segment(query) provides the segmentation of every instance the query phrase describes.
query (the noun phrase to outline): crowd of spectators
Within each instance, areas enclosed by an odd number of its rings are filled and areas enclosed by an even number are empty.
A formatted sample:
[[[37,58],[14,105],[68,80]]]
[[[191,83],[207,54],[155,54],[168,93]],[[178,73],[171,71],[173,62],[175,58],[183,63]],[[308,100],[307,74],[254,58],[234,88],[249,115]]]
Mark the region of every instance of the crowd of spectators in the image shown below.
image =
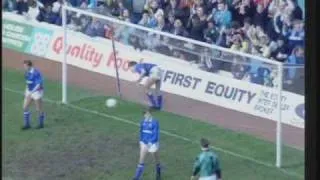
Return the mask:
[[[291,65],[304,65],[304,41],[305,37],[303,12],[296,0],[38,0],[3,0],[3,8],[8,11],[12,11],[32,19],[58,25],[62,24],[61,6],[65,3],[70,6],[91,10],[142,26],[207,43],[212,44],[233,50],[260,56]],[[131,29],[118,28],[118,32],[115,31],[117,40],[133,45],[138,49],[148,49],[187,60],[191,60],[201,64],[200,68],[212,72],[222,69],[227,69],[233,73],[234,78],[241,79],[247,74],[252,82],[269,86],[275,86],[270,79],[274,79],[272,68],[266,68],[261,64],[256,69],[252,64],[252,60],[229,58],[218,53],[220,58],[230,62],[216,61],[214,53],[208,53],[206,47],[199,50],[193,47],[187,53],[186,48],[181,50],[181,44],[172,42],[165,37],[156,38],[149,33],[150,38],[146,38],[146,34],[135,32]],[[68,28],[82,32],[92,37],[97,36],[110,38],[110,30],[116,28],[106,22],[77,14],[68,14]],[[300,78],[299,68],[291,68],[285,70],[285,83],[290,85]],[[204,54],[209,54],[205,58]]]

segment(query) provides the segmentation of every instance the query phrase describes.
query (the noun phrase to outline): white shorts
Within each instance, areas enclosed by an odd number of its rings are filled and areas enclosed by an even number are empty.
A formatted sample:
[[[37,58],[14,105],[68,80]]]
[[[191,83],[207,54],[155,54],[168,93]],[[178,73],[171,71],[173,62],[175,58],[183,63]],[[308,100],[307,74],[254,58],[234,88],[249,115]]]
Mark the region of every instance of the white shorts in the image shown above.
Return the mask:
[[[149,153],[153,153],[158,151],[159,149],[159,143],[152,144],[150,143],[151,144],[146,144],[142,142],[140,142],[140,149],[146,149]]]
[[[26,90],[25,93],[25,97],[28,97],[26,96],[31,95],[31,99],[34,100],[38,100],[42,98],[43,96],[43,90],[39,90],[32,93],[28,90]]]
[[[217,180],[217,176],[215,175],[211,175],[213,176],[204,177],[200,177],[199,180]]]
[[[160,67],[156,66],[154,66],[150,71],[150,76],[149,77],[154,79],[161,80],[162,78],[162,71]]]

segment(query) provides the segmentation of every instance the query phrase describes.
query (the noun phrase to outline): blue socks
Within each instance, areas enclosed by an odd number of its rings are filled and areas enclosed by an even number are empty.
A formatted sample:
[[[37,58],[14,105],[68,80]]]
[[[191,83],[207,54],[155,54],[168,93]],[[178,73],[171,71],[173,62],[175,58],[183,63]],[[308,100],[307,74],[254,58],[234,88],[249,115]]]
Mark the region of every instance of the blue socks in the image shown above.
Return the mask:
[[[151,106],[155,108],[160,109],[162,108],[163,101],[163,97],[164,96],[160,95],[155,98],[155,96],[150,93],[147,93],[148,98],[150,103],[151,103]]]
[[[134,179],[135,180],[139,180],[141,177],[143,173],[144,169],[144,164],[138,164],[136,171],[136,173]],[[160,163],[156,165],[156,177],[159,178],[160,178],[161,172],[161,168]]]
[[[28,127],[26,128],[30,127],[31,112],[29,111],[24,111],[24,127]],[[39,119],[38,117],[39,122],[39,126],[42,127],[44,126],[45,114],[46,113],[42,112],[39,114]]]
[[[24,111],[24,127],[30,127],[30,118],[31,114],[30,111]]]
[[[144,169],[144,164],[138,164],[136,171],[135,177],[134,178],[135,180],[139,180],[141,177],[143,173]]]
[[[44,112],[41,112],[39,116],[39,126],[42,127],[44,126],[45,115]]]
[[[156,173],[157,177],[161,175],[161,168],[160,163],[156,165]]]
[[[147,93],[147,94],[149,101],[150,102],[152,107],[157,107],[157,104],[153,95],[151,94],[153,93]]]
[[[157,98],[157,102],[158,102],[157,106],[160,110],[162,108],[163,98],[162,94],[161,96],[160,94]]]

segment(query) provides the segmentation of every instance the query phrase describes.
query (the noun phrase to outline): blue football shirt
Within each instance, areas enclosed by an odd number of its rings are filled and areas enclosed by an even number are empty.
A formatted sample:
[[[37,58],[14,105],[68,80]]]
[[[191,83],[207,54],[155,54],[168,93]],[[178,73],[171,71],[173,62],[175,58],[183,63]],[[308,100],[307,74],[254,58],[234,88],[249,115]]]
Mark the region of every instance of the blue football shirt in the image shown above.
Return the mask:
[[[43,80],[41,72],[38,69],[32,68],[30,70],[25,72],[25,81],[26,79],[27,88],[29,91],[33,91],[42,90],[43,88]]]
[[[141,75],[145,76],[149,76],[150,74],[151,69],[156,66],[155,64],[147,63],[139,63],[135,65],[134,70],[136,72],[140,74]]]
[[[159,123],[156,119],[152,118],[148,119],[143,119],[140,123],[140,141],[146,144],[151,143],[151,144],[155,144],[155,143],[159,142]]]

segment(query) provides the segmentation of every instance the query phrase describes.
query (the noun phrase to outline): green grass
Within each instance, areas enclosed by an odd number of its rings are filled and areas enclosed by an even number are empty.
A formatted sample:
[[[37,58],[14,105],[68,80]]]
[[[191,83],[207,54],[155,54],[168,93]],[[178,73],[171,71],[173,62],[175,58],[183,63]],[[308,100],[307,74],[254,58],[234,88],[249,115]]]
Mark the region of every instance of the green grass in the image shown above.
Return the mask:
[[[133,176],[138,158],[138,129],[137,124],[141,117],[142,106],[131,102],[121,101],[118,107],[110,110],[103,105],[106,98],[76,87],[69,87],[68,96],[72,100],[71,105],[63,105],[51,102],[60,100],[61,88],[58,82],[46,80],[46,88],[45,97],[53,101],[45,102],[45,109],[47,113],[46,128],[42,130],[21,131],[22,122],[22,93],[24,88],[23,73],[13,70],[3,69],[3,132],[2,136],[3,142],[3,176],[19,180],[54,180],[59,179],[74,180],[89,180],[93,179],[116,180],[128,180]],[[199,137],[205,137],[210,140],[221,160],[223,179],[228,180],[288,180],[303,179],[304,173],[304,152],[288,147],[283,147],[283,160],[284,168],[280,169],[273,167],[275,160],[275,147],[274,143],[264,141],[248,135],[220,128],[216,126],[196,120],[165,112],[156,112],[155,116],[159,119],[162,131],[161,138],[161,160],[164,166],[164,180],[185,180],[189,179],[194,158],[200,151],[198,143]],[[154,167],[151,156],[147,159],[144,180],[154,180]],[[8,91],[8,89],[19,91],[20,93]],[[35,116],[32,125],[36,125]]]

